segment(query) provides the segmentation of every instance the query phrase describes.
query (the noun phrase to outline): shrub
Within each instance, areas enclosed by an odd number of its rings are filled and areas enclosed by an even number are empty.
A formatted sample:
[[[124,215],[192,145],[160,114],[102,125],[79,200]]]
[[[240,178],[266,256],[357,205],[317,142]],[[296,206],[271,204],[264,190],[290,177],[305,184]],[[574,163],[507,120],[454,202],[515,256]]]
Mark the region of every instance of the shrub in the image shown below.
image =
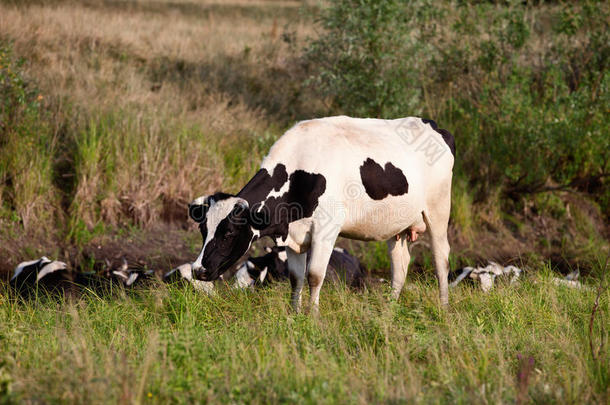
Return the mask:
[[[399,111],[413,99],[413,108],[420,96],[420,88],[412,85],[417,81],[417,70],[413,61],[405,62],[405,58],[417,55],[420,47],[410,36],[413,22],[417,10],[413,7],[407,7],[405,2],[396,0],[340,0],[323,10],[319,18],[319,23],[324,32],[320,37],[310,43],[307,52],[307,57],[317,69],[317,74],[310,79],[309,83],[316,86],[324,96],[331,96],[334,107],[350,114],[383,117],[402,115]]]
[[[455,134],[458,146],[457,175],[467,181],[479,199],[488,198],[498,187],[507,197],[516,198],[523,194],[562,189],[577,189],[594,194],[605,212],[610,212],[610,191],[608,184],[610,152],[609,123],[607,119],[610,51],[609,6],[605,2],[588,1],[577,4],[523,4],[519,2],[460,2],[339,0],[330,4],[320,12],[318,23],[322,31],[319,38],[310,41],[306,54],[313,70],[309,83],[317,86],[320,95],[330,99],[330,112],[386,118],[411,115],[431,116]]]

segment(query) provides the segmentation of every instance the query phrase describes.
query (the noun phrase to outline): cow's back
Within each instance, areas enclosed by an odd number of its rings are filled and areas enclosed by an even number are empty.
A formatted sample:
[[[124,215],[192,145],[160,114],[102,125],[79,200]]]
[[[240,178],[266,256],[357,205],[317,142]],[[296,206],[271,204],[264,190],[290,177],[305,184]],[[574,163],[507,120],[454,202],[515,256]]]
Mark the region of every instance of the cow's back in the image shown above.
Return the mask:
[[[336,182],[341,188],[347,183],[360,180],[360,168],[368,158],[383,166],[388,162],[392,162],[399,167],[417,183],[418,177],[430,187],[434,187],[437,182],[443,181],[452,170],[454,158],[449,146],[438,132],[419,118],[413,117],[391,120],[353,118],[345,116],[336,116],[299,122],[276,141],[262,163],[262,167],[272,171],[277,164],[284,164],[288,173],[298,170],[323,174],[326,178],[328,187],[332,188]]]
[[[357,239],[385,239],[411,226],[422,222],[422,212],[426,210],[428,202],[435,199],[440,190],[450,191],[453,156],[450,148],[438,131],[421,119],[412,117],[395,120],[361,119],[339,116],[300,122],[284,134],[272,147],[261,166],[271,173],[278,164],[284,164],[288,173],[299,170],[309,173],[321,174],[325,180],[325,190],[319,201],[323,214],[341,223],[341,235]]]

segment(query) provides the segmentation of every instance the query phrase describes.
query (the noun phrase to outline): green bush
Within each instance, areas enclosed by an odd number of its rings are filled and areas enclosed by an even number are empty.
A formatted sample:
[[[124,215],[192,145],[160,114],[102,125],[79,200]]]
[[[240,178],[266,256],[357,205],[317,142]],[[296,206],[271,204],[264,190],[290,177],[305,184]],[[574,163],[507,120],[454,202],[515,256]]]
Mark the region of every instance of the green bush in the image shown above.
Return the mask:
[[[399,111],[413,99],[413,108],[420,97],[420,88],[412,85],[417,81],[417,69],[413,68],[415,63],[405,62],[404,58],[417,55],[420,47],[410,36],[413,21],[416,17],[416,8],[406,7],[404,2],[395,0],[338,0],[322,11],[319,21],[324,33],[321,37],[311,42],[307,51],[307,58],[317,67],[317,75],[311,79],[309,83],[316,86],[325,96],[331,96],[335,108],[356,115],[383,117],[401,115]]]
[[[570,188],[592,193],[602,205],[604,212],[610,212],[610,191],[608,184],[610,149],[608,112],[610,75],[607,70],[610,53],[609,6],[606,2],[588,1],[577,4],[523,4],[519,2],[449,2],[382,0],[337,0],[321,10],[318,21],[322,31],[320,37],[310,41],[306,54],[313,72],[308,84],[315,85],[321,96],[330,99],[330,112],[386,118],[411,115],[432,117],[456,135],[458,150],[457,175],[467,181],[479,199],[488,198],[499,187],[506,196],[516,198],[523,194]]]

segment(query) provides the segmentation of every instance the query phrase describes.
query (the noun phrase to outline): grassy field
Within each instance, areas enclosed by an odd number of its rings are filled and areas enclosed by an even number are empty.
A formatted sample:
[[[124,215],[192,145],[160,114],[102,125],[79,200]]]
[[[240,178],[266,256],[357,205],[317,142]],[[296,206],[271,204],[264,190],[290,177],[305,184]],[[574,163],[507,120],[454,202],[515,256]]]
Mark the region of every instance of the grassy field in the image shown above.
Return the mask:
[[[610,120],[610,34],[608,2],[437,2],[363,1],[360,8],[345,0],[330,2],[261,0],[0,0],[0,403],[286,402],[388,403],[609,403],[610,395],[609,349],[610,291],[603,290],[591,325],[597,286],[610,283],[604,262],[610,253]],[[490,259],[524,268],[527,274],[518,286],[503,284],[486,296],[473,285],[462,285],[453,292],[448,311],[439,310],[430,254],[423,243],[415,247],[406,288],[397,304],[389,302],[384,284],[358,292],[327,284],[322,291],[320,319],[289,312],[287,283],[253,292],[237,292],[223,287],[211,298],[187,288],[154,282],[142,289],[113,291],[19,299],[4,283],[17,263],[44,255],[67,262],[73,271],[101,271],[125,257],[134,267],[161,270],[195,259],[202,240],[187,218],[186,204],[197,196],[221,190],[235,193],[255,171],[271,144],[297,120],[336,114],[377,116],[418,115],[433,118],[457,137],[450,229],[451,268],[484,263]],[[339,240],[377,276],[389,278],[389,263],[384,242],[367,243]],[[551,278],[578,268],[591,291],[554,286]],[[386,6],[376,20],[367,11]],[[330,4],[336,4],[335,14],[322,12]],[[352,45],[334,47],[336,40]]]
[[[388,292],[381,286],[359,294],[336,285],[324,287],[320,319],[292,314],[288,306],[289,289],[287,283],[254,292],[222,290],[214,297],[201,296],[188,287],[160,285],[126,293],[121,288],[105,296],[86,294],[78,299],[56,299],[42,294],[31,302],[14,301],[10,291],[0,294],[0,400],[5,402],[134,403],[191,403],[196,402],[275,403],[516,403],[606,403],[610,397],[610,358],[607,349],[610,293],[607,289],[601,296],[590,333],[590,319],[596,292],[554,286],[549,270],[527,275],[518,286],[501,285],[486,296],[468,285],[452,291],[450,310],[439,310],[433,277],[422,277],[412,281],[398,302],[388,302]]]

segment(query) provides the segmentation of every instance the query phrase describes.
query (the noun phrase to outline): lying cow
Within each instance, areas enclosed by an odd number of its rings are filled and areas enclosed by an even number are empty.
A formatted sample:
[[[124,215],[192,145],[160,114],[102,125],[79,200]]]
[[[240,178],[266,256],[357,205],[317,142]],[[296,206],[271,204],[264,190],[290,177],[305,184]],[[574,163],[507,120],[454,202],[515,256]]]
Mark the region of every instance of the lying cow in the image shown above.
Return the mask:
[[[441,304],[448,304],[448,265],[449,245],[447,237],[455,146],[453,136],[432,121],[412,117],[394,120],[362,119],[339,116],[300,122],[278,139],[262,162],[261,168],[236,196],[220,193],[196,199],[189,207],[190,216],[198,222],[203,239],[203,247],[193,266],[197,278],[208,281],[216,279],[242,256],[256,239],[269,236],[286,249],[292,291],[291,302],[295,311],[300,309],[302,288],[307,273],[310,290],[310,306],[317,313],[320,291],[337,236],[363,240],[386,240],[391,260],[393,298],[397,298],[402,290],[410,257],[407,241],[414,241],[420,233],[429,230],[439,286]],[[310,257],[308,272],[306,272],[307,251]]]
[[[12,287],[18,290],[24,290],[35,285],[41,285],[50,289],[57,286],[62,282],[68,279],[67,275],[67,264],[60,261],[53,261],[44,256],[39,259],[20,263],[15,269],[12,277],[9,282]]]
[[[234,285],[237,288],[246,288],[258,284],[264,284],[270,281],[282,280],[288,278],[287,263],[287,256],[285,247],[275,247],[271,248],[266,248],[266,254],[258,257],[248,257],[246,261],[238,268],[234,276],[235,280]]]
[[[237,288],[245,288],[259,284],[264,284],[272,281],[281,280],[289,278],[289,273],[287,263],[287,255],[285,251],[285,247],[266,248],[267,254],[259,257],[249,257],[236,272],[234,286]],[[326,278],[336,282],[340,281],[351,287],[360,288],[364,286],[364,279],[366,275],[366,271],[357,259],[342,248],[334,248],[331,255],[326,275]]]

